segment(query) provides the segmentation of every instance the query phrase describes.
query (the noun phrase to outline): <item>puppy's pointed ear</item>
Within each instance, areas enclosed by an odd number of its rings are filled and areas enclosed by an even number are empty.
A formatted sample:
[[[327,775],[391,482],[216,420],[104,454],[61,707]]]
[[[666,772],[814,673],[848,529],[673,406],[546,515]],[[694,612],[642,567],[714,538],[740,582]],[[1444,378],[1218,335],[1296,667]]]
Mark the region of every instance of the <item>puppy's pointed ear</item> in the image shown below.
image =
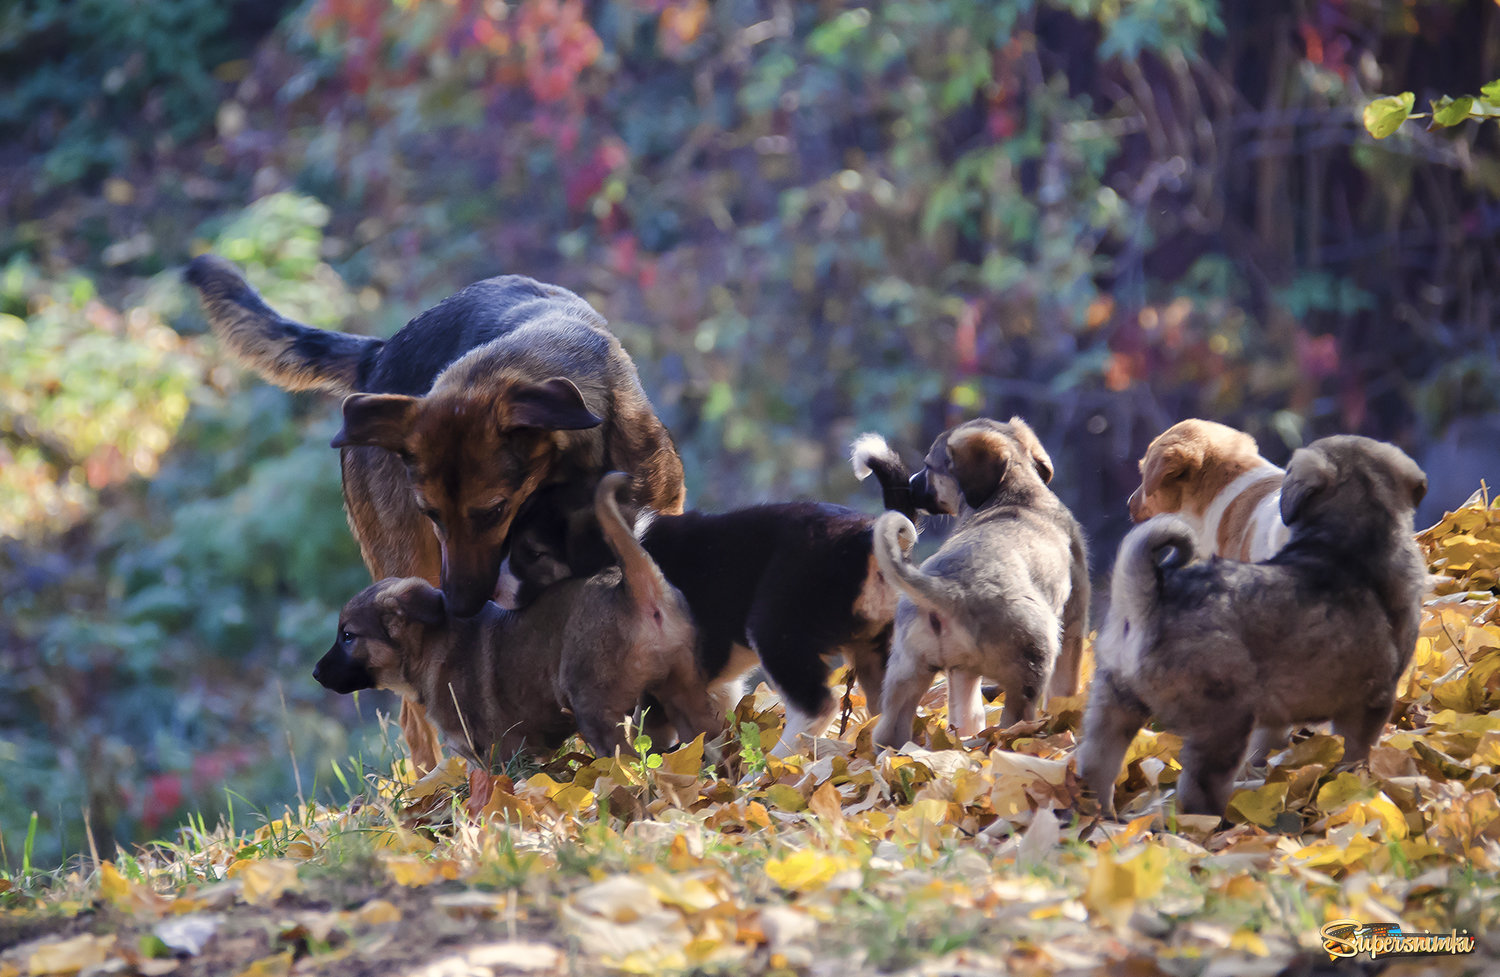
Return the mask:
[[[417,398],[403,395],[383,394],[352,394],[343,401],[344,424],[331,442],[331,446],[337,448],[363,446],[379,447],[398,453],[405,452],[407,436],[418,404]]]
[[[382,613],[382,622],[389,634],[398,635],[412,623],[434,626],[445,623],[448,617],[442,592],[419,578],[409,578],[394,586],[379,597],[379,603]]]
[[[1290,526],[1305,514],[1308,504],[1333,485],[1337,477],[1337,471],[1332,462],[1321,452],[1304,448],[1296,451],[1289,462],[1283,482],[1280,504],[1281,517],[1284,524]]]
[[[506,427],[537,428],[551,430],[577,430],[595,427],[602,423],[602,419],[588,408],[578,387],[566,377],[554,377],[537,383],[521,385],[514,390],[509,400],[509,412],[506,421]]]
[[[972,427],[957,431],[948,438],[946,448],[950,462],[950,469],[966,502],[971,509],[977,508],[993,496],[1005,474],[1009,458],[1009,446],[1005,437],[998,432],[980,427]]]
[[[1050,483],[1054,474],[1054,467],[1050,457],[1031,428],[1020,417],[1012,417],[1010,423],[1012,437],[1019,442],[1029,455],[1034,468],[1045,483]]]

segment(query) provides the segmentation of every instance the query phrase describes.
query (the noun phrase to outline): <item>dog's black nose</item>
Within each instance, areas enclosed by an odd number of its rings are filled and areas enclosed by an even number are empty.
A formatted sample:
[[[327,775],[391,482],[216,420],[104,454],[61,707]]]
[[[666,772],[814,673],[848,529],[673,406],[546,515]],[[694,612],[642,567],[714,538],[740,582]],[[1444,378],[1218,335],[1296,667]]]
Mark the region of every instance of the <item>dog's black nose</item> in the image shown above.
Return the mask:
[[[322,668],[322,663],[319,662],[312,671],[312,676],[314,680],[322,684],[322,678],[321,674]]]

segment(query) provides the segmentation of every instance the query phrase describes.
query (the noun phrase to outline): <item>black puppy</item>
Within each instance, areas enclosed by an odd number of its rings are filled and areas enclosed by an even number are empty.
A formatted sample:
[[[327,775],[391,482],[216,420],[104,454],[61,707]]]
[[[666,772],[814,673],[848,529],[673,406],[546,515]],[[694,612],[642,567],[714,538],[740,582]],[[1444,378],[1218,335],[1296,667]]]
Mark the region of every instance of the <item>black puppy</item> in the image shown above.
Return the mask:
[[[872,550],[872,516],[827,503],[799,502],[755,506],[726,513],[642,514],[635,526],[638,539],[672,585],[682,592],[699,631],[698,663],[715,696],[727,709],[738,696],[741,677],[759,663],[786,703],[787,723],[774,755],[788,755],[800,734],[819,735],[826,729],[838,705],[828,687],[831,657],[846,656],[871,705],[880,702],[897,594],[876,566]],[[570,577],[591,575],[614,560],[592,509],[592,486],[576,483],[539,489],[518,511],[511,530],[509,555],[502,565],[496,600],[506,607],[523,607],[551,584]],[[876,475],[887,507],[915,517],[905,466],[881,438],[867,434],[856,441],[851,458],[858,476]]]

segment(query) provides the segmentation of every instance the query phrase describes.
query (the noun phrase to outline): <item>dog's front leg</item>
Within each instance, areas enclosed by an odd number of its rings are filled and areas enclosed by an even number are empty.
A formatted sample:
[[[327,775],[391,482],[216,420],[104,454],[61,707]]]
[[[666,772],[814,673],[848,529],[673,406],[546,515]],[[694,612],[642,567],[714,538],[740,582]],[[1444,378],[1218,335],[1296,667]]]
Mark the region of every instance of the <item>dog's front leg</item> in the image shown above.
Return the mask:
[[[981,688],[981,677],[977,674],[959,669],[950,669],[947,674],[949,720],[961,738],[976,736],[986,727],[985,704]]]
[[[425,707],[410,699],[403,699],[399,717],[399,724],[408,747],[415,772],[420,777],[435,768],[441,755],[441,744],[440,735],[428,718]]]

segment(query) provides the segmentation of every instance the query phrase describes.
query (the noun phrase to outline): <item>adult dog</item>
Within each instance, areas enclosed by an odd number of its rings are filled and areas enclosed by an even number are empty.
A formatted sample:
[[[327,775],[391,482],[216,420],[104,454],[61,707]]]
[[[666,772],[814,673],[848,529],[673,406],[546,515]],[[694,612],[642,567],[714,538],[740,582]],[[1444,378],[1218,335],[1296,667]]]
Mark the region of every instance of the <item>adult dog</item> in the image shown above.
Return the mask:
[[[1429,574],[1413,538],[1413,510],[1426,491],[1426,476],[1411,459],[1393,446],[1353,435],[1320,439],[1292,455],[1279,504],[1291,538],[1270,560],[1253,564],[1216,560],[1193,562],[1196,535],[1185,521],[1170,515],[1154,517],[1127,535],[1114,567],[1111,607],[1096,644],[1097,671],[1092,684],[1078,766],[1104,811],[1113,813],[1114,783],[1133,735],[1152,715],[1184,739],[1178,788],[1178,809],[1188,813],[1223,814],[1252,728],[1330,720],[1345,742],[1344,762],[1364,760],[1390,716],[1399,677],[1413,654]]]
[[[542,484],[576,478],[594,479],[611,468],[632,472],[635,497],[664,512],[681,511],[684,492],[682,466],[668,432],[655,415],[640,385],[634,364],[591,305],[567,290],[518,276],[497,277],[471,285],[415,317],[388,340],[309,328],[275,313],[229,262],[205,254],[189,264],[184,277],[197,288],[212,329],[238,358],[273,383],[288,389],[344,393],[344,426],[332,443],[340,448],[347,517],[373,579],[416,576],[442,587],[448,612],[460,616],[476,613],[494,590],[513,513]],[[402,725],[416,767],[425,771],[437,760],[436,738],[417,710],[403,704]]]
[[[1136,523],[1164,513],[1176,513],[1195,531],[1198,552],[1251,562],[1268,559],[1287,541],[1289,534],[1279,510],[1284,471],[1261,456],[1252,436],[1219,423],[1189,418],[1172,426],[1152,441],[1139,463],[1142,482],[1129,498],[1130,515]]]
[[[957,526],[939,550],[918,568],[905,555],[916,535],[910,520],[898,513],[883,514],[875,525],[874,551],[882,573],[901,591],[880,719],[873,736],[878,745],[897,747],[909,740],[917,704],[939,669],[948,672],[950,719],[962,737],[977,734],[985,725],[980,676],[997,679],[1005,693],[1002,726],[1032,718],[1056,679],[1057,691],[1074,692],[1087,622],[1089,587],[1085,546],[1078,522],[1048,487],[1053,474],[1052,461],[1028,425],[1014,417],[1008,423],[978,418],[941,434],[927,455],[925,468],[912,479],[913,501],[920,508],[959,516]]]
[[[871,517],[844,507],[814,501],[759,505],[724,513],[642,514],[635,527],[642,547],[683,594],[700,633],[699,665],[722,709],[734,706],[743,675],[758,663],[784,701],[788,721],[772,754],[783,757],[794,750],[802,733],[816,737],[826,730],[838,704],[828,687],[829,659],[841,655],[850,662],[872,710],[880,700],[897,594],[873,562]],[[592,508],[585,506],[582,485],[548,487],[533,495],[516,516],[510,552],[502,568],[499,602],[510,607],[526,607],[562,580],[594,573],[615,559]],[[905,466],[880,437],[867,434],[854,443],[852,460],[858,478],[876,474],[886,505],[912,513]]]

